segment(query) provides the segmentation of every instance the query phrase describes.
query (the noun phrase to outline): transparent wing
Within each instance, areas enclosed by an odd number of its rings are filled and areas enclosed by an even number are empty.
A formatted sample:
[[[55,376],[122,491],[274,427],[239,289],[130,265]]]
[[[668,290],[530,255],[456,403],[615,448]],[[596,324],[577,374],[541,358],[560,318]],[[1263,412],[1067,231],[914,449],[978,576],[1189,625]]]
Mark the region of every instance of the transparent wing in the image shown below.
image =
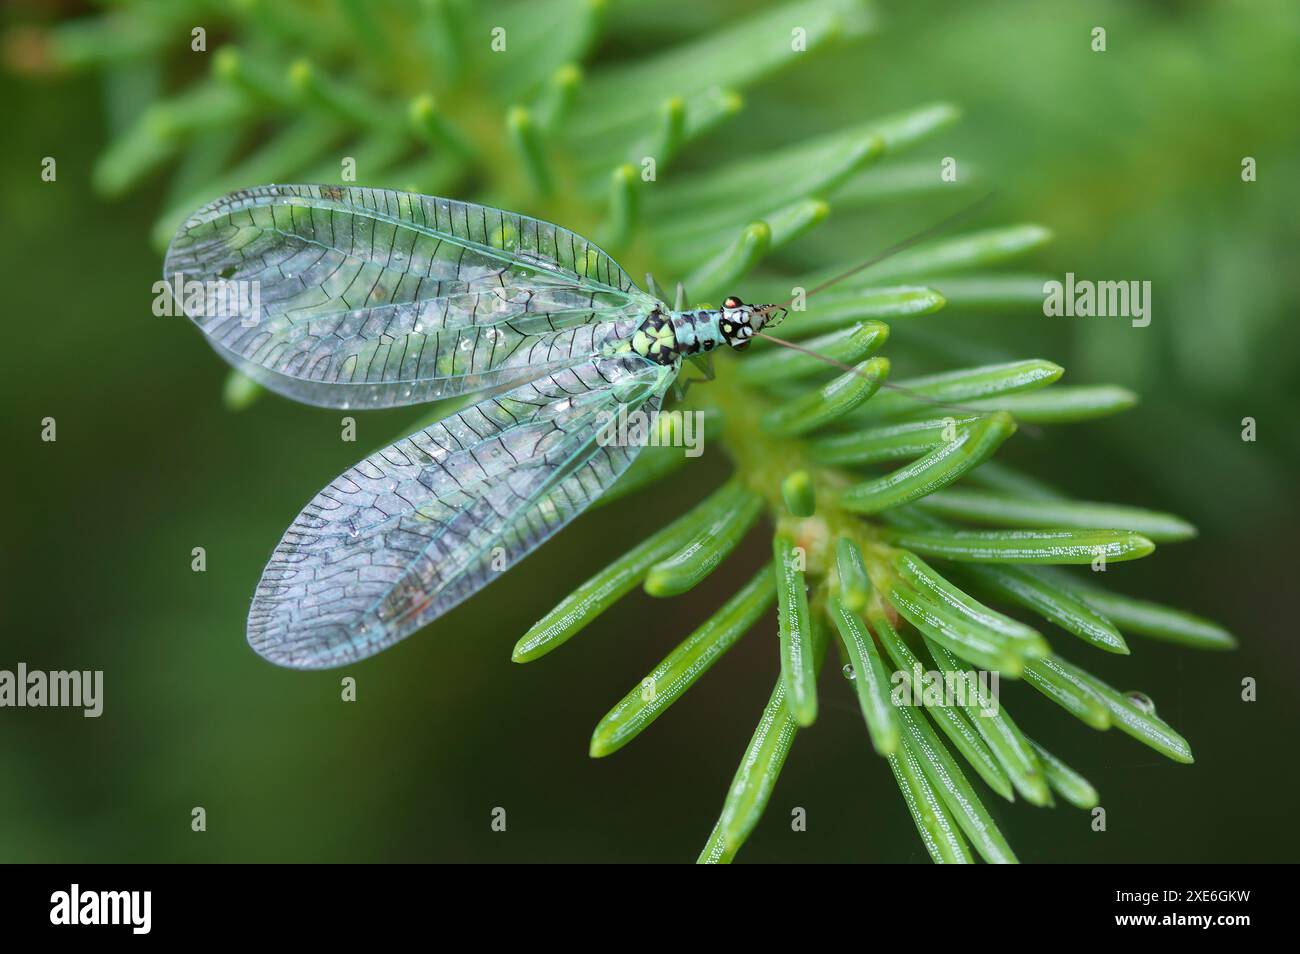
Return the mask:
[[[598,440],[599,425],[620,410],[654,412],[677,371],[631,356],[601,358],[544,376],[451,416],[378,452],[339,476],[302,511],[277,547],[256,590],[248,622],[248,641],[257,652],[276,664],[306,669],[343,665],[377,653],[439,617],[520,560],[587,507],[623,472],[640,448]]]
[[[405,405],[514,384],[595,355],[611,336],[624,336],[654,303],[606,253],[573,232],[533,218],[473,204],[388,190],[331,186],[281,185],[237,191],[199,210],[180,227],[166,255],[165,278],[181,291],[181,306],[225,359],[268,387],[299,401],[333,407],[366,408]]]

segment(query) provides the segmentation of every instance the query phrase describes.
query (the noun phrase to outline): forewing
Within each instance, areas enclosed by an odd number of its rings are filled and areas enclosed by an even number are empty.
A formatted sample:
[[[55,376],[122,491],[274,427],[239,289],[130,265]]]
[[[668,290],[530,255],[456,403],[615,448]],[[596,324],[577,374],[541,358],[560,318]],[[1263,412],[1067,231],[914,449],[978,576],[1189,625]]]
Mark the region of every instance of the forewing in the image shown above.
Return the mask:
[[[649,414],[657,410],[676,370],[631,355],[598,359],[542,377],[459,412],[378,452],[338,477],[303,510],[278,545],[257,588],[249,616],[248,639],[255,651],[276,664],[306,669],[344,665],[380,652],[445,613],[532,551],[599,497],[629,465],[639,448],[597,439],[600,425],[622,409]]]
[[[228,361],[268,387],[302,402],[334,407],[365,408],[397,406],[506,386],[596,355],[611,336],[625,336],[653,302],[608,255],[575,233],[536,219],[475,204],[388,190],[336,186],[280,185],[237,191],[199,210],[178,229],[166,256],[165,278],[181,291],[181,307]]]

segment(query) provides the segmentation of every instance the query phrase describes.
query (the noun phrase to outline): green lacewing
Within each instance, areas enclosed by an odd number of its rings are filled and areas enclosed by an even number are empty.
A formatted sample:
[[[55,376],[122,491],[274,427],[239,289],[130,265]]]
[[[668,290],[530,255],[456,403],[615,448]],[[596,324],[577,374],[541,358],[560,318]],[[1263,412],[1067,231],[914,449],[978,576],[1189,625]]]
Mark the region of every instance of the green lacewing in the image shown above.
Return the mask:
[[[595,501],[625,471],[641,448],[610,445],[597,439],[600,422],[621,412],[656,412],[685,360],[724,346],[740,350],[787,314],[783,305],[751,305],[732,295],[717,309],[674,309],[636,286],[623,269],[596,245],[566,229],[531,217],[467,202],[381,189],[308,185],[271,185],[234,192],[196,211],[179,229],[167,252],[164,271],[215,288],[254,286],[255,314],[213,306],[213,295],[182,306],[224,360],[269,389],[307,404],[344,409],[389,408],[482,393],[483,399],[367,457],[337,477],[308,503],[277,544],[254,593],[246,628],[250,646],[272,663],[303,670],[342,666],[375,654],[435,620],[533,551]],[[809,295],[933,233],[935,226],[812,291]]]

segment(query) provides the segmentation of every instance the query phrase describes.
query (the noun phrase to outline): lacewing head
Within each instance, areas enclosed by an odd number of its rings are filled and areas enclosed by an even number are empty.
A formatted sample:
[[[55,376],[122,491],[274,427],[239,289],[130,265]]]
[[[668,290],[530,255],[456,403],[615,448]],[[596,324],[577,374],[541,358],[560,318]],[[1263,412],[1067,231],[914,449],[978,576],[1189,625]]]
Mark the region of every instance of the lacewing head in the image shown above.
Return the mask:
[[[783,320],[787,313],[786,309],[774,304],[756,305],[744,303],[741,299],[735,296],[729,296],[724,300],[719,317],[719,326],[728,344],[735,350],[743,350],[755,336],[765,327],[773,326]]]

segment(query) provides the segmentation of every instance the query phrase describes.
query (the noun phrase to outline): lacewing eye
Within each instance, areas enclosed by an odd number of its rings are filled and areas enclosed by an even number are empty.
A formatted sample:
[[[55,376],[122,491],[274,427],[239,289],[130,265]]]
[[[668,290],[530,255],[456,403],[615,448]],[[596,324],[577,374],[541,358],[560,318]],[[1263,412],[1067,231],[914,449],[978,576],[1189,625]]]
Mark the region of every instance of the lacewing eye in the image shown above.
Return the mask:
[[[729,309],[735,309],[741,307],[743,304],[739,298],[733,296],[725,299],[724,306]]]

